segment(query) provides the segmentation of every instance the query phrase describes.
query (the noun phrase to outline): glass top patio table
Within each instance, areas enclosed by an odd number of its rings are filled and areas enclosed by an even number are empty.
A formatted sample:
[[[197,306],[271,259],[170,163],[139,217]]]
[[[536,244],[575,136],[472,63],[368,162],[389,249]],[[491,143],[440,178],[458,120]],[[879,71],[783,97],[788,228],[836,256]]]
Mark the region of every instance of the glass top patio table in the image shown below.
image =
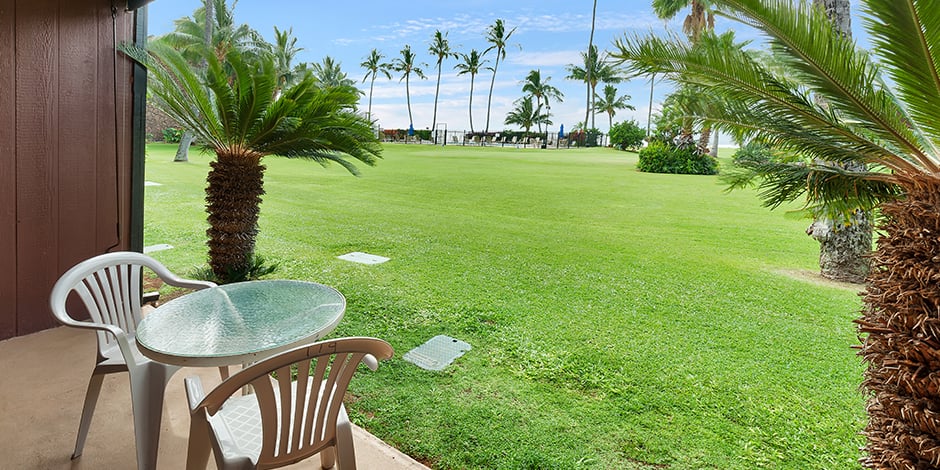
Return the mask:
[[[225,366],[254,362],[302,343],[318,340],[333,330],[344,315],[346,303],[344,296],[332,287],[310,282],[286,280],[264,280],[229,284],[197,291],[172,300],[158,307],[144,317],[138,326],[136,336],[138,347],[144,355],[159,362],[184,366]]]

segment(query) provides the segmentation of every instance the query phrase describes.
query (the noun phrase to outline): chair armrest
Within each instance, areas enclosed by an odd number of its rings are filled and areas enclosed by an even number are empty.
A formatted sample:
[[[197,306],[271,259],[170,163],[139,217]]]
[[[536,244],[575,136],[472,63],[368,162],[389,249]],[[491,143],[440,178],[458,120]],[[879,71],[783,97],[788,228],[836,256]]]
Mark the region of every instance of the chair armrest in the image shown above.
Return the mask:
[[[184,382],[186,390],[187,399],[191,412],[194,412],[198,407],[205,395],[201,380],[198,376],[193,376],[184,378]]]
[[[214,287],[218,286],[215,282],[193,280],[180,278],[174,275],[171,277],[162,278],[164,282],[172,286],[197,290]]]
[[[362,361],[371,371],[376,371],[378,367],[378,362],[375,356],[371,354],[367,354],[363,357]]]

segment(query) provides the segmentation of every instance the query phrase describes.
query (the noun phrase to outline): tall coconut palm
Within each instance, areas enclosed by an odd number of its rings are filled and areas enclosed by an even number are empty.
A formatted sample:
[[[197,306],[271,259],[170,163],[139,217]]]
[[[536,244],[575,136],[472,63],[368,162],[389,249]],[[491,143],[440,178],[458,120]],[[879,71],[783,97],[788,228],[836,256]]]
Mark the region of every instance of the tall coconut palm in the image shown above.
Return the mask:
[[[374,87],[374,82],[379,75],[384,75],[387,79],[391,79],[391,64],[383,62],[384,56],[376,49],[372,49],[369,56],[359,65],[368,71],[363,78],[363,82],[369,78],[370,84],[367,119],[371,121],[371,115],[372,99]]]
[[[206,55],[207,69],[205,74],[197,73],[177,50],[162,43],[154,43],[149,51],[126,46],[125,51],[148,68],[148,87],[156,105],[173,118],[194,131],[201,143],[216,156],[208,176],[207,194],[209,265],[217,277],[224,282],[235,280],[250,269],[257,235],[261,197],[264,193],[262,157],[271,155],[308,159],[324,164],[333,160],[355,174],[357,170],[347,156],[371,166],[381,154],[381,147],[371,130],[370,123],[353,110],[359,95],[344,87],[320,89],[309,74],[296,84],[284,90],[277,100],[273,95],[278,83],[277,69],[271,56],[260,56],[248,62],[237,49],[230,49],[220,62],[213,52]]]
[[[608,129],[612,129],[612,120],[617,110],[626,109],[635,110],[635,107],[627,102],[632,98],[628,95],[624,95],[618,96],[618,89],[613,85],[607,84],[604,88],[601,96],[595,99],[594,107],[595,111],[606,112],[609,118],[609,125]]]
[[[413,120],[410,99],[410,76],[413,74],[423,79],[426,77],[421,67],[422,64],[418,63],[416,55],[411,50],[410,45],[405,45],[401,52],[401,57],[395,58],[392,64],[392,69],[403,74],[400,80],[404,80],[406,85],[406,99],[409,118],[409,129],[413,128]]]
[[[480,71],[488,61],[483,59],[483,55],[479,53],[476,49],[472,49],[469,54],[461,54],[463,61],[454,67],[458,71],[457,75],[470,74],[470,88],[468,112],[469,114],[470,132],[474,133],[472,117],[472,102],[474,87],[474,78]]]
[[[194,67],[206,67],[203,58],[206,50],[212,50],[217,57],[223,57],[226,52],[233,48],[252,51],[258,48],[263,42],[260,35],[246,24],[236,25],[234,18],[235,1],[230,8],[225,0],[204,0],[204,6],[196,9],[191,16],[180,18],[174,21],[174,30],[153,40],[164,42],[178,49]],[[184,128],[174,160],[178,162],[188,162],[188,151],[194,138],[193,131]]]
[[[246,24],[239,25],[235,23],[234,11],[237,1],[229,7],[226,0],[206,0],[206,6],[210,6],[208,18],[206,7],[199,7],[191,16],[178,19],[174,21],[174,30],[158,38],[171,44],[179,50],[191,63],[196,64],[200,63],[204,54],[204,48],[209,47],[217,58],[222,61],[228,51],[234,49],[241,49],[243,55],[252,55],[263,41],[259,33]],[[207,36],[211,38],[207,44],[206,40]]]
[[[488,98],[486,123],[484,132],[489,132],[489,124],[490,120],[492,99],[497,71],[499,65],[500,59],[505,59],[506,55],[506,50],[509,38],[515,32],[516,28],[506,31],[505,25],[502,19],[496,19],[493,25],[488,27],[485,38],[491,45],[484,52],[484,54],[491,50],[495,51],[496,56],[494,64],[492,68],[492,75]]]
[[[313,63],[311,66],[311,71],[319,86],[323,88],[345,88],[348,92],[359,93],[354,80],[350,79],[346,73],[342,71],[341,63],[340,63],[327,54],[320,63]]]
[[[593,0],[592,11],[591,26],[587,51],[587,56],[583,56],[585,60],[585,75],[583,79],[587,85],[585,115],[584,125],[586,128],[589,115],[593,115],[591,112],[593,105],[594,88],[590,84],[592,80],[593,71],[591,67],[587,66],[589,57],[593,52],[596,58],[596,48],[594,45],[593,40],[596,27],[597,0]],[[584,145],[583,138],[586,134],[582,131],[579,145]]]
[[[301,67],[294,63],[295,56],[305,49],[297,46],[297,39],[292,32],[292,27],[285,31],[283,31],[276,26],[274,27],[275,37],[275,42],[266,46],[267,52],[273,56],[278,75],[278,86],[275,93],[276,96],[280,94],[281,90],[293,84],[300,79],[305,71],[305,67]]]
[[[554,99],[560,102],[563,101],[563,93],[557,88],[549,84],[551,77],[542,78],[540,69],[531,70],[522,83],[523,84],[522,91],[528,95],[536,98],[536,105],[541,108],[543,101],[547,110],[550,106],[549,99]],[[541,132],[541,123],[539,123],[539,132]]]
[[[438,71],[435,93],[432,123],[431,130],[436,131],[436,122],[439,93],[443,61],[448,58],[457,58],[458,54],[452,51],[447,37],[447,33],[443,33],[439,30],[436,30],[432,38],[432,41],[429,47],[429,51],[437,60],[436,64]]]
[[[517,125],[523,128],[527,137],[532,126],[539,124],[544,124],[551,125],[552,123],[547,114],[543,113],[540,106],[534,104],[531,96],[525,96],[515,102],[515,107],[507,114],[504,123],[508,125]]]
[[[675,17],[683,8],[690,7],[690,11],[683,22],[683,31],[693,44],[697,42],[704,31],[714,31],[714,10],[711,0],[653,0],[652,7],[657,16],[663,19],[670,19]],[[712,133],[710,125],[706,124],[701,128],[699,147],[706,148]],[[717,155],[717,135],[716,133],[713,154]]]
[[[862,384],[868,395],[865,457],[861,462],[867,468],[922,469],[940,466],[940,412],[940,318],[940,291],[937,287],[940,271],[936,256],[940,251],[940,95],[940,9],[930,0],[861,0],[873,49],[868,54],[835,29],[821,9],[787,0],[714,0],[728,14],[764,32],[787,72],[781,74],[763,65],[744,51],[692,46],[653,37],[618,39],[616,55],[636,71],[667,74],[673,80],[707,86],[718,104],[709,117],[715,125],[745,139],[755,138],[806,157],[797,163],[749,163],[750,172],[733,182],[742,185],[758,175],[762,198],[772,207],[804,196],[810,208],[826,208],[832,217],[845,217],[858,208],[880,208],[880,230],[858,329],[862,343],[859,353],[867,364]],[[823,105],[812,97],[822,96]]]
[[[683,23],[683,32],[695,43],[704,31],[710,31],[714,29],[714,11],[712,7],[712,1],[706,0],[652,0],[652,8],[659,18],[666,19],[670,19],[674,17],[683,9],[687,7],[691,7],[689,13]]]
[[[591,103],[593,103],[593,97],[596,96],[596,88],[599,83],[616,84],[625,80],[620,70],[607,60],[607,53],[600,54],[596,46],[593,46],[588,53],[581,52],[583,65],[570,64],[566,66],[569,74],[566,78],[571,80],[584,81],[587,85],[590,91]],[[595,113],[590,113],[591,128],[595,128]],[[593,104],[589,106],[589,111],[594,109]]]

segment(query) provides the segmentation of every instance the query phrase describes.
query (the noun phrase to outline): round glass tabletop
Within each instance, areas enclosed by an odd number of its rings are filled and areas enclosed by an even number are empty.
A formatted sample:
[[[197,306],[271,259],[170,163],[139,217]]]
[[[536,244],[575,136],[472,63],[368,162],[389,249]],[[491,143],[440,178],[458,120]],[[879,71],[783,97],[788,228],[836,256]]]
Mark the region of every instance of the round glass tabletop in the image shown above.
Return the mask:
[[[197,291],[172,300],[156,308],[139,323],[136,334],[138,346],[141,352],[152,359],[165,363],[190,366],[219,366],[253,362],[304,342],[314,341],[333,331],[345,312],[346,301],[342,294],[332,287],[310,282],[286,280],[265,280],[234,283]]]

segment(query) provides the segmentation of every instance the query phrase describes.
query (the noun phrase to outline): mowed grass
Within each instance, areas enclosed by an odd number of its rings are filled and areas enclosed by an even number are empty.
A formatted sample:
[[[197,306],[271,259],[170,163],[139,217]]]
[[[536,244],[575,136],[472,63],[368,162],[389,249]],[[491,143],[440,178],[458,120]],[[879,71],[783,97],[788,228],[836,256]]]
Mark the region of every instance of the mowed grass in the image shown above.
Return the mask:
[[[803,233],[808,222],[762,208],[753,191],[725,192],[714,177],[643,174],[635,171],[636,155],[607,149],[547,150],[388,145],[381,163],[356,179],[334,164],[324,169],[314,162],[268,157],[257,251],[282,266],[274,277],[310,280],[336,286],[348,299],[347,314],[333,336],[367,335],[387,339],[397,353],[374,374],[364,370],[354,378],[348,407],[354,422],[434,468],[572,469],[650,469],[857,468],[865,419],[863,397],[857,390],[863,368],[852,347],[857,341],[853,323],[861,304],[854,290],[810,281],[786,273],[815,271],[819,246]],[[204,185],[210,157],[193,153],[190,163],[172,163],[173,146],[150,145],[146,179],[163,184],[146,188],[146,244],[168,243],[177,247],[154,255],[184,274],[205,260]],[[469,342],[473,349],[442,372],[427,372],[401,359],[406,352],[441,333]],[[335,258],[353,250],[391,257],[390,262],[369,267]]]

